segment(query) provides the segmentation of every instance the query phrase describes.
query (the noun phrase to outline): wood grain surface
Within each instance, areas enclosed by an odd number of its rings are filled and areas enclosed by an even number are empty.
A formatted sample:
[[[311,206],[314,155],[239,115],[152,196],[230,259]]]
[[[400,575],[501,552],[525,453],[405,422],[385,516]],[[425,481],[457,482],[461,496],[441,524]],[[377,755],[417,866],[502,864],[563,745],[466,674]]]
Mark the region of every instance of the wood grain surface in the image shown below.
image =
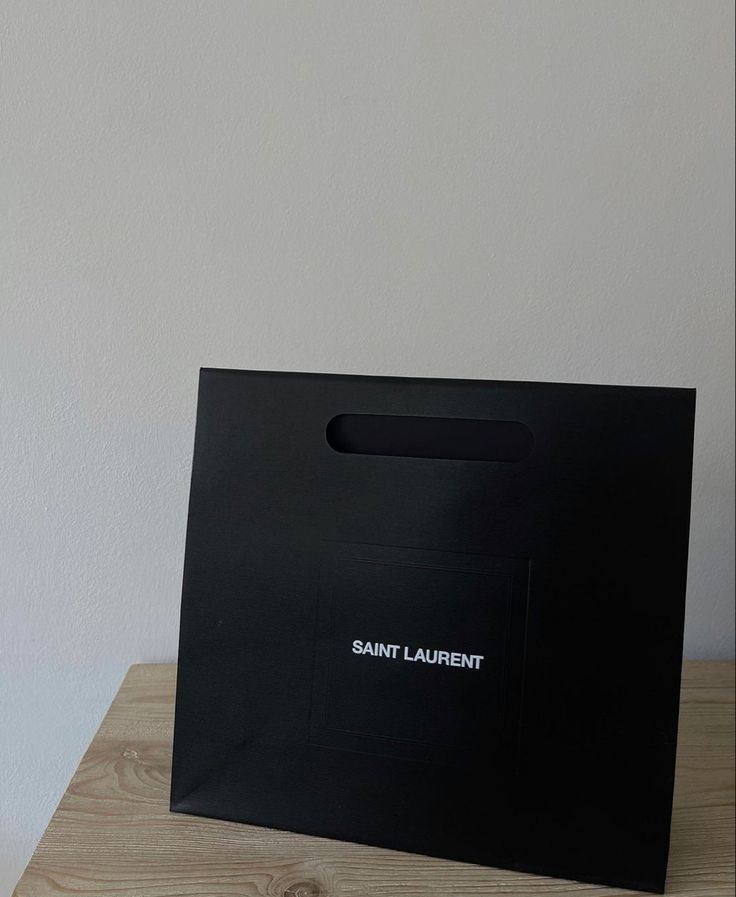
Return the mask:
[[[375,897],[469,897],[474,895],[603,897],[630,892],[469,865],[233,823],[169,814],[168,805],[175,665],[140,665],[132,667],[72,780],[15,891],[14,897],[61,895],[80,897]],[[692,897],[734,897],[734,667],[732,663],[690,662],[685,665],[674,819],[667,893]]]

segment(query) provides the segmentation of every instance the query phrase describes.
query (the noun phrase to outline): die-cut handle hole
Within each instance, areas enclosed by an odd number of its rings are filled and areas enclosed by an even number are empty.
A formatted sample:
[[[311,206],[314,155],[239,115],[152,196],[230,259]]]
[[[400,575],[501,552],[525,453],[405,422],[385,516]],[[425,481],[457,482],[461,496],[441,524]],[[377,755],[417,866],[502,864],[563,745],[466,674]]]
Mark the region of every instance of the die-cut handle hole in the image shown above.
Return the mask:
[[[332,418],[326,428],[327,442],[333,450],[339,453],[448,460],[519,462],[527,457],[533,448],[533,435],[526,425],[518,421],[345,413]]]

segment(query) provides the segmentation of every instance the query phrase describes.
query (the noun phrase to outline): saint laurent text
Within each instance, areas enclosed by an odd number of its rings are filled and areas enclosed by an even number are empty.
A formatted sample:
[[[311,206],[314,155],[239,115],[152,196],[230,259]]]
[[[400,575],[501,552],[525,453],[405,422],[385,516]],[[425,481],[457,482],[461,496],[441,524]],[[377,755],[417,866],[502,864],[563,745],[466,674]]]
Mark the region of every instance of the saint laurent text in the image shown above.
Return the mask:
[[[459,653],[419,647],[415,648],[401,645],[358,640],[354,640],[352,644],[352,652],[356,654],[409,662],[416,662],[479,670],[484,657],[483,655]]]

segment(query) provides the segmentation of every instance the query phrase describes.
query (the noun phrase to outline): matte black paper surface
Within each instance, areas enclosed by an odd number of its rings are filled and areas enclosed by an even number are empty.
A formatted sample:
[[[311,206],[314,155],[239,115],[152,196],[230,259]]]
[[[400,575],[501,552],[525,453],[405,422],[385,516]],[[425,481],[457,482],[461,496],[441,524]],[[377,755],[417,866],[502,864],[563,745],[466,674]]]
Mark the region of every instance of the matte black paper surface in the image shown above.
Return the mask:
[[[632,888],[663,890],[666,872],[675,755],[686,576],[695,395],[693,390],[205,370],[201,372],[183,587],[171,807],[176,810],[473,862]]]

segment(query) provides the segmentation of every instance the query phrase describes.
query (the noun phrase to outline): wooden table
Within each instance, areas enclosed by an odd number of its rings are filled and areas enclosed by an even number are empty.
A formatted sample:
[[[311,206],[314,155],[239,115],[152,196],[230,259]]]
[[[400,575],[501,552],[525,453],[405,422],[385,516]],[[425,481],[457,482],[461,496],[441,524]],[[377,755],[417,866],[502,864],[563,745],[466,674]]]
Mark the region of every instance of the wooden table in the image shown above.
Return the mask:
[[[131,668],[71,782],[14,893],[15,897],[54,895],[89,897],[326,897],[474,897],[479,895],[604,897],[627,892],[429,858],[232,823],[169,814],[168,801],[175,673],[175,665],[138,665]],[[734,897],[734,667],[732,663],[690,662],[685,665],[674,819],[667,893],[693,897]]]

